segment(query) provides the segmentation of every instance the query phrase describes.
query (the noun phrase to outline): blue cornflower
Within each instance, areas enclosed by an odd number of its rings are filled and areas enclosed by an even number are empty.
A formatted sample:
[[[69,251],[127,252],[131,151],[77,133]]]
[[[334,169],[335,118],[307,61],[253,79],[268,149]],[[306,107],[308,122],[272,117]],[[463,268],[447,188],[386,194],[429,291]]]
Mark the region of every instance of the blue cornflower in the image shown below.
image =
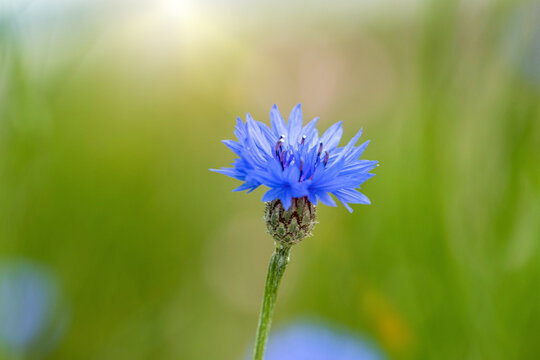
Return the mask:
[[[265,360],[381,360],[386,358],[382,351],[373,343],[358,335],[349,331],[324,324],[310,321],[300,321],[292,324],[275,332],[270,335],[265,356]]]
[[[16,358],[25,358],[33,352],[38,352],[43,355],[52,349],[61,339],[67,328],[70,315],[62,296],[61,286],[55,275],[42,265],[26,260],[0,261],[0,359],[4,351],[8,355],[12,355]]]
[[[271,130],[266,124],[254,120],[248,112],[245,123],[238,117],[235,132],[238,141],[228,140],[223,141],[239,158],[232,164],[233,168],[223,168],[215,171],[245,182],[233,191],[254,190],[262,184],[270,188],[261,199],[266,202],[279,199],[286,210],[291,206],[293,198],[306,198],[316,206],[318,200],[329,206],[336,206],[335,202],[329,194],[333,194],[352,213],[349,203],[370,204],[369,199],[357,190],[361,184],[374,175],[368,172],[377,166],[377,161],[358,160],[370,141],[365,142],[359,146],[355,146],[362,133],[361,129],[345,147],[338,147],[343,133],[341,121],[333,125],[320,137],[316,127],[317,117],[303,127],[301,103],[292,110],[286,125],[276,105],[270,110]]]

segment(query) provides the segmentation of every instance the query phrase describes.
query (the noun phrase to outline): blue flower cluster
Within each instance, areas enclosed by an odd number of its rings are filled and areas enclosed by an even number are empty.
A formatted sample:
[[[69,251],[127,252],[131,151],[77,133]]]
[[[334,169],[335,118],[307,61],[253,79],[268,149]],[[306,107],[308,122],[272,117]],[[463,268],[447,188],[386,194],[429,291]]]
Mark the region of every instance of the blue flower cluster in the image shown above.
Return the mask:
[[[61,288],[56,276],[46,268],[41,265],[28,260],[18,260],[0,261],[0,359],[5,355],[9,358],[31,358],[30,354],[39,354],[38,358],[42,358],[57,345],[66,331],[70,315],[61,296]]]
[[[265,356],[265,360],[382,360],[386,358],[382,351],[374,344],[359,336],[349,331],[318,323],[307,321],[302,321],[294,323],[271,334],[267,346],[267,350]]]
[[[337,206],[330,194],[332,194],[351,212],[350,204],[370,204],[369,199],[357,190],[361,184],[374,175],[368,172],[377,166],[377,161],[358,160],[370,141],[365,142],[359,146],[355,146],[362,133],[361,129],[345,147],[338,147],[343,131],[341,122],[334,124],[320,138],[316,125],[319,118],[316,118],[303,127],[301,106],[299,103],[292,111],[286,124],[275,104],[270,112],[271,130],[266,124],[254,120],[248,112],[245,123],[238,117],[235,132],[238,141],[224,140],[224,142],[239,158],[232,164],[233,168],[223,168],[215,171],[245,182],[233,191],[254,190],[262,184],[270,188],[263,196],[262,201],[280,200],[286,210],[291,206],[293,198],[307,197],[315,206],[318,201],[330,206]]]

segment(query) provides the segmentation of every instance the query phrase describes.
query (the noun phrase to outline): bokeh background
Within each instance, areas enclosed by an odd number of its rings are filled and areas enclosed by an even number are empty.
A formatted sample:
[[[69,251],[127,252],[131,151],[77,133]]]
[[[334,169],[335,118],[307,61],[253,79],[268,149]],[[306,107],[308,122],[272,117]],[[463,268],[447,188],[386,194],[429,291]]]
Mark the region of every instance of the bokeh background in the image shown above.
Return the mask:
[[[277,304],[274,323],[276,331],[306,319],[353,333],[389,359],[539,359],[540,355],[540,3],[532,1],[442,0],[327,1],[107,0],[1,0],[0,5],[0,359],[245,359],[253,340],[272,243],[262,221],[262,189],[248,195],[230,192],[238,182],[207,170],[229,164],[235,157],[219,140],[233,138],[235,118],[249,112],[259,121],[269,122],[269,110],[275,102],[285,116],[300,101],[306,121],[319,115],[322,130],[341,119],[348,139],[363,125],[363,138],[372,140],[363,157],[381,161],[375,176],[362,187],[372,206],[356,206],[352,216],[344,208],[320,207],[315,235],[294,248]]]

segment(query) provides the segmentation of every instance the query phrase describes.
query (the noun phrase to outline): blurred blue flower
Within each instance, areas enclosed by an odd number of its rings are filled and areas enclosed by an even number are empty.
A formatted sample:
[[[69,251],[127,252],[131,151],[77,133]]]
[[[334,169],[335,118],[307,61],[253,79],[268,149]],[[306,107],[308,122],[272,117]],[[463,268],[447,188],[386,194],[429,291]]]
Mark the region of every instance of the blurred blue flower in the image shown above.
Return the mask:
[[[510,19],[507,31],[507,50],[512,64],[517,67],[522,76],[537,86],[540,86],[540,20],[540,3],[536,2],[526,2],[518,7],[513,15]]]
[[[263,196],[262,201],[280,200],[286,210],[292,205],[292,198],[307,197],[315,206],[318,200],[329,206],[337,206],[329,193],[333,194],[351,213],[352,209],[347,203],[370,204],[369,198],[356,190],[361,184],[374,175],[368,172],[377,166],[377,161],[359,160],[369,141],[358,146],[354,146],[362,134],[361,129],[345,147],[338,147],[343,131],[341,122],[334,124],[320,137],[316,127],[317,117],[303,127],[301,106],[299,103],[292,111],[286,125],[275,104],[271,110],[270,115],[272,130],[265,124],[254,120],[248,112],[245,123],[238,117],[235,132],[238,141],[224,140],[224,142],[239,158],[232,164],[233,168],[223,168],[215,171],[245,182],[233,191],[254,190],[262,184],[270,188]]]
[[[309,322],[299,322],[275,332],[270,335],[265,356],[265,360],[380,360],[385,358],[382,353],[377,348],[360,337],[348,331],[340,329],[336,329],[321,324]]]
[[[4,349],[10,354],[26,354],[37,351],[42,354],[52,347],[57,341],[65,328],[67,316],[58,317],[60,308],[60,289],[55,277],[45,268],[32,262],[19,260],[0,264],[0,348]]]

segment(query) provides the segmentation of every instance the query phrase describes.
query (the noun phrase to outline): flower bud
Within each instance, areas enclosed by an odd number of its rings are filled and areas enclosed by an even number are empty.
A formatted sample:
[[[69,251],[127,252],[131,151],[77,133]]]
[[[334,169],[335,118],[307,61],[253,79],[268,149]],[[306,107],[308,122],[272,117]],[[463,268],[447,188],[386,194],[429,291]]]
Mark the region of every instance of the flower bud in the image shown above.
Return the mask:
[[[287,210],[285,210],[280,200],[275,200],[266,202],[266,206],[264,219],[267,226],[267,231],[274,239],[277,242],[284,246],[291,246],[301,241],[306,237],[311,236],[312,229],[316,223],[316,206],[311,203],[306,197],[301,198],[293,198],[291,207]]]

